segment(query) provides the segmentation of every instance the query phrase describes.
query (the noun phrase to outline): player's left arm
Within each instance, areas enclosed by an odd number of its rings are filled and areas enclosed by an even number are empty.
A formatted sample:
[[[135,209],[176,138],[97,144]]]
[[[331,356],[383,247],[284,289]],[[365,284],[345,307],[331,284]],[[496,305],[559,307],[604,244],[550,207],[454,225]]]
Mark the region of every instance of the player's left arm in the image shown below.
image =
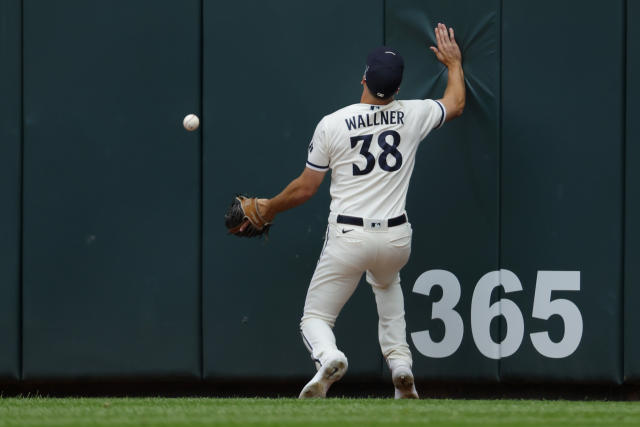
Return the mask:
[[[268,222],[272,222],[274,217],[279,213],[293,208],[302,204],[308,200],[316,193],[324,178],[326,171],[317,171],[306,167],[301,175],[289,183],[285,189],[276,196],[270,199],[258,199],[258,204],[260,213]]]
[[[456,41],[453,28],[448,28],[440,22],[434,30],[437,42],[437,47],[433,46],[430,48],[435,54],[438,60],[446,66],[448,70],[448,78],[446,90],[442,98],[438,100],[444,105],[446,112],[446,121],[449,121],[461,115],[464,109],[466,100],[466,94],[462,61],[461,52]]]

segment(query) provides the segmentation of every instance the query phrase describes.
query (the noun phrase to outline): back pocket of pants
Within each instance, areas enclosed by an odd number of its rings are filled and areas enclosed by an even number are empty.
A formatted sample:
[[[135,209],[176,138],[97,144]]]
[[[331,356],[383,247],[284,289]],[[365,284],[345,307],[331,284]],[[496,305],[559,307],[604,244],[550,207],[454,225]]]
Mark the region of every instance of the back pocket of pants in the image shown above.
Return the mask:
[[[354,244],[358,244],[362,243],[363,239],[356,235],[350,235],[352,236],[339,234],[336,237],[337,240],[346,243]]]
[[[407,234],[409,235],[401,236],[389,241],[389,242],[392,246],[401,248],[410,245],[412,237],[412,234]]]

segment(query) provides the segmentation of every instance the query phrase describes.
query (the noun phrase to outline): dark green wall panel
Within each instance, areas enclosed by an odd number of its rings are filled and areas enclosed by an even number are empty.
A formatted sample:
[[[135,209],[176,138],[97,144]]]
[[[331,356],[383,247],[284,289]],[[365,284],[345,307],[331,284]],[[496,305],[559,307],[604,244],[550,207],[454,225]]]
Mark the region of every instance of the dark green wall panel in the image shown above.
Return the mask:
[[[405,59],[405,74],[398,98],[442,98],[447,80],[446,68],[439,63],[428,47],[435,44],[433,30],[439,21],[453,27],[462,50],[467,92],[467,103],[464,115],[430,134],[420,147],[408,197],[407,209],[414,231],[411,259],[402,274],[406,304],[408,337],[415,332],[428,330],[433,341],[439,342],[457,326],[448,331],[441,320],[431,318],[435,305],[442,300],[443,291],[436,286],[428,297],[411,291],[417,279],[424,271],[438,269],[447,270],[455,275],[461,286],[461,298],[455,309],[463,319],[462,342],[454,353],[444,358],[427,357],[419,352],[413,339],[409,338],[414,360],[414,373],[421,378],[437,380],[448,379],[483,381],[497,381],[497,361],[482,356],[477,350],[472,337],[469,318],[471,299],[476,282],[486,273],[498,269],[498,173],[499,25],[499,1],[386,1],[386,44],[398,49]]]
[[[637,304],[640,299],[640,266],[638,262],[640,256],[640,123],[638,119],[640,115],[640,2],[636,0],[628,0],[627,17],[627,106],[626,122],[627,126],[626,145],[626,180],[625,184],[626,194],[625,205],[626,209],[625,244],[625,287],[624,291],[625,301],[624,339],[625,343],[625,380],[636,383],[640,381],[640,341],[638,337],[640,333],[640,312],[637,308]]]
[[[524,317],[524,338],[517,353],[501,361],[500,374],[504,381],[568,381],[617,383],[621,381],[622,239],[623,121],[624,1],[582,1],[579,8],[572,2],[528,0],[515,2],[504,2],[502,47],[503,131],[501,175],[502,193],[501,228],[501,267],[512,271],[519,277],[524,290],[508,296],[518,305]],[[579,291],[560,291],[551,293],[551,299],[567,299],[578,308],[583,320],[583,334],[576,351],[565,357],[553,358],[544,356],[532,345],[531,333],[549,331],[551,340],[559,342],[565,334],[578,337],[578,328],[564,328],[562,318],[555,314],[547,320],[533,318],[534,294],[550,284],[536,281],[538,271],[580,271]],[[569,286],[568,277],[561,277],[556,284],[561,287]],[[542,297],[537,308],[546,308]]]
[[[19,295],[20,216],[21,114],[21,5],[19,0],[0,1],[0,160],[0,378],[15,379],[19,378],[19,318],[20,314]]]
[[[271,197],[304,170],[308,145],[316,125],[323,116],[346,105],[359,102],[362,89],[360,83],[368,51],[382,43],[383,2],[363,0],[346,2],[335,0],[319,3],[288,0],[263,2],[255,0],[247,2],[204,3],[204,283],[204,373],[206,378],[246,376],[260,377],[309,376],[315,371],[300,337],[299,324],[307,288],[322,246],[329,211],[328,178],[314,198],[305,205],[278,217],[268,241],[240,239],[227,235],[222,216],[236,191]],[[339,318],[336,327],[337,342],[350,359],[349,375],[380,375],[382,364],[377,338],[377,317],[373,295],[367,284],[363,282]]]
[[[200,285],[199,281],[200,219],[200,135],[183,130],[182,119],[189,112],[198,113],[200,102],[200,2],[196,0],[94,1],[24,1],[25,120],[24,206],[24,378],[165,376],[200,377]]]

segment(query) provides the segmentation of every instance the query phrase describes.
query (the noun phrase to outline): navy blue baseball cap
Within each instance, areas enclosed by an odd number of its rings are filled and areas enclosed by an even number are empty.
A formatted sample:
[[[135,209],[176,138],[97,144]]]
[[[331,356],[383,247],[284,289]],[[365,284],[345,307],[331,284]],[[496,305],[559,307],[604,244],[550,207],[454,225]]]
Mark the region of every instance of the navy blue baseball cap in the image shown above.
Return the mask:
[[[366,68],[364,78],[372,94],[378,98],[384,99],[393,95],[398,89],[402,80],[404,65],[404,60],[396,50],[385,46],[381,46],[371,51],[367,57]]]

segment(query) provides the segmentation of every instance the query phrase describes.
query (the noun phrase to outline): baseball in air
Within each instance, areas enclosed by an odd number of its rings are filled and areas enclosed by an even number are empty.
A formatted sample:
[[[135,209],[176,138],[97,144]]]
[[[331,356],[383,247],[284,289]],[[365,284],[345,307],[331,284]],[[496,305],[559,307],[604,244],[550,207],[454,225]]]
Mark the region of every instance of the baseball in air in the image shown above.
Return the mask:
[[[198,117],[194,114],[190,114],[184,117],[183,124],[184,128],[188,131],[194,131],[199,128],[199,124],[200,122]]]

